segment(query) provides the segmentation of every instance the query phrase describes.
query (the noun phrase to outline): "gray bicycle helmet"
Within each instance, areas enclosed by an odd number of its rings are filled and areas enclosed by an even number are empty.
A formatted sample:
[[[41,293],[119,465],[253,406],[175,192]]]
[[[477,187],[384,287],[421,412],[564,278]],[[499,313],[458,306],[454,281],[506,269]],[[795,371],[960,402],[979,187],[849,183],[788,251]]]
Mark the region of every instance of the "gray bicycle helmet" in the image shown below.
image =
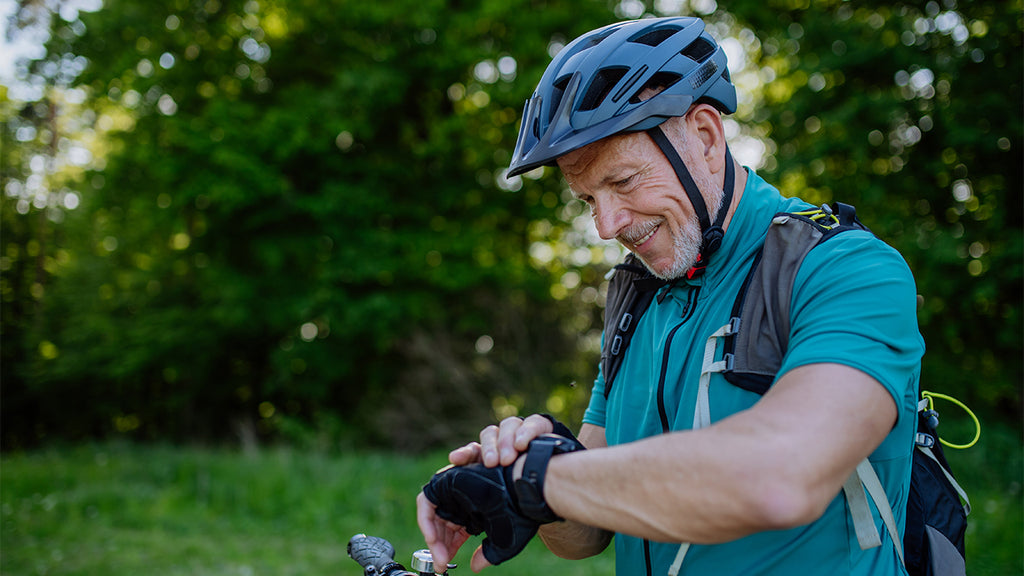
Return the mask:
[[[725,52],[706,31],[702,20],[690,17],[670,17],[621,22],[592,31],[576,39],[557,54],[543,75],[532,97],[527,101],[508,176],[514,176],[543,165],[553,165],[558,157],[606,137],[625,132],[649,130],[671,117],[684,115],[697,101],[706,101],[725,113],[733,113],[736,107],[736,91],[730,80]],[[639,95],[647,87],[665,88],[650,99],[641,101]]]

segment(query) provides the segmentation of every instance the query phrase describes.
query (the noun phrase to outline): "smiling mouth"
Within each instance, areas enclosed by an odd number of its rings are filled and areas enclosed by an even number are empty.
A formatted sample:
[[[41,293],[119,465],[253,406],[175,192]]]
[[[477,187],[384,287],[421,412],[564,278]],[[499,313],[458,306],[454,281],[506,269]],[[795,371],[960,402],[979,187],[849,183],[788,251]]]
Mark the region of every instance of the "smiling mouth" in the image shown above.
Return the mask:
[[[635,247],[639,248],[643,245],[657,232],[660,227],[660,224],[654,226],[651,230],[641,237],[632,242]]]

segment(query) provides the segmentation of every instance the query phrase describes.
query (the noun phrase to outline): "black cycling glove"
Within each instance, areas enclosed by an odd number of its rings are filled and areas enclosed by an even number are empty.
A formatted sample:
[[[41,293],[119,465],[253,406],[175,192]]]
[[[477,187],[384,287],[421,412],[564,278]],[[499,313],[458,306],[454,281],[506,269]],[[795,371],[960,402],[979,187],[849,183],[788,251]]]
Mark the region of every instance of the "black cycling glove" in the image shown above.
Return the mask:
[[[436,512],[441,518],[465,527],[470,534],[477,535],[483,532],[487,535],[482,544],[482,550],[485,557],[492,565],[497,565],[521,552],[536,533],[540,523],[525,517],[519,511],[511,481],[512,466],[488,468],[479,463],[465,466],[450,467],[438,472],[423,489],[425,496],[437,507]]]
[[[462,526],[471,534],[487,533],[481,547],[485,557],[493,566],[513,557],[523,550],[542,524],[560,520],[547,505],[543,497],[543,480],[550,456],[585,449],[569,432],[569,438],[551,434],[543,435],[532,441],[526,453],[522,479],[512,482],[513,466],[488,468],[480,464],[447,468],[437,473],[423,489],[424,494],[436,507],[436,512],[441,518]]]

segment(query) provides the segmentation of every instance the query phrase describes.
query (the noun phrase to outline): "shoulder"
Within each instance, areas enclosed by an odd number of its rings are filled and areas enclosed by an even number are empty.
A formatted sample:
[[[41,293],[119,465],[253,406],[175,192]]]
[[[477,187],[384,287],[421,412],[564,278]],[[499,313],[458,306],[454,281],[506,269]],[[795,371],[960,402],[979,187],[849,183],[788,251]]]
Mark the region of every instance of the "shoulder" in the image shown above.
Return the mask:
[[[861,230],[848,230],[834,235],[814,248],[808,254],[797,276],[797,283],[806,282],[816,282],[833,283],[839,279],[858,285],[871,285],[895,282],[914,288],[913,274],[908,264],[901,254],[869,231]]]

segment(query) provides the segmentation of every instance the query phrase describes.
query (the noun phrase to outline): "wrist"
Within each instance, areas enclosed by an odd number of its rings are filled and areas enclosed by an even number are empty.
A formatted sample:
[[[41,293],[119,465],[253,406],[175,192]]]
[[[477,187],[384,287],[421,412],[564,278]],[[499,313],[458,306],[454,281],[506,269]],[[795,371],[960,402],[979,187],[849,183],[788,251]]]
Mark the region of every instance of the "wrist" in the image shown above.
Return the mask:
[[[523,515],[540,523],[554,522],[562,519],[548,506],[544,494],[544,487],[547,468],[551,458],[558,455],[583,449],[579,442],[555,435],[543,435],[531,441],[527,450],[513,465],[512,476],[514,489],[519,508]]]
[[[525,465],[525,460],[528,453],[524,452],[519,455],[516,460],[513,464],[512,474],[512,478],[513,482],[518,481],[522,476],[523,469]]]

